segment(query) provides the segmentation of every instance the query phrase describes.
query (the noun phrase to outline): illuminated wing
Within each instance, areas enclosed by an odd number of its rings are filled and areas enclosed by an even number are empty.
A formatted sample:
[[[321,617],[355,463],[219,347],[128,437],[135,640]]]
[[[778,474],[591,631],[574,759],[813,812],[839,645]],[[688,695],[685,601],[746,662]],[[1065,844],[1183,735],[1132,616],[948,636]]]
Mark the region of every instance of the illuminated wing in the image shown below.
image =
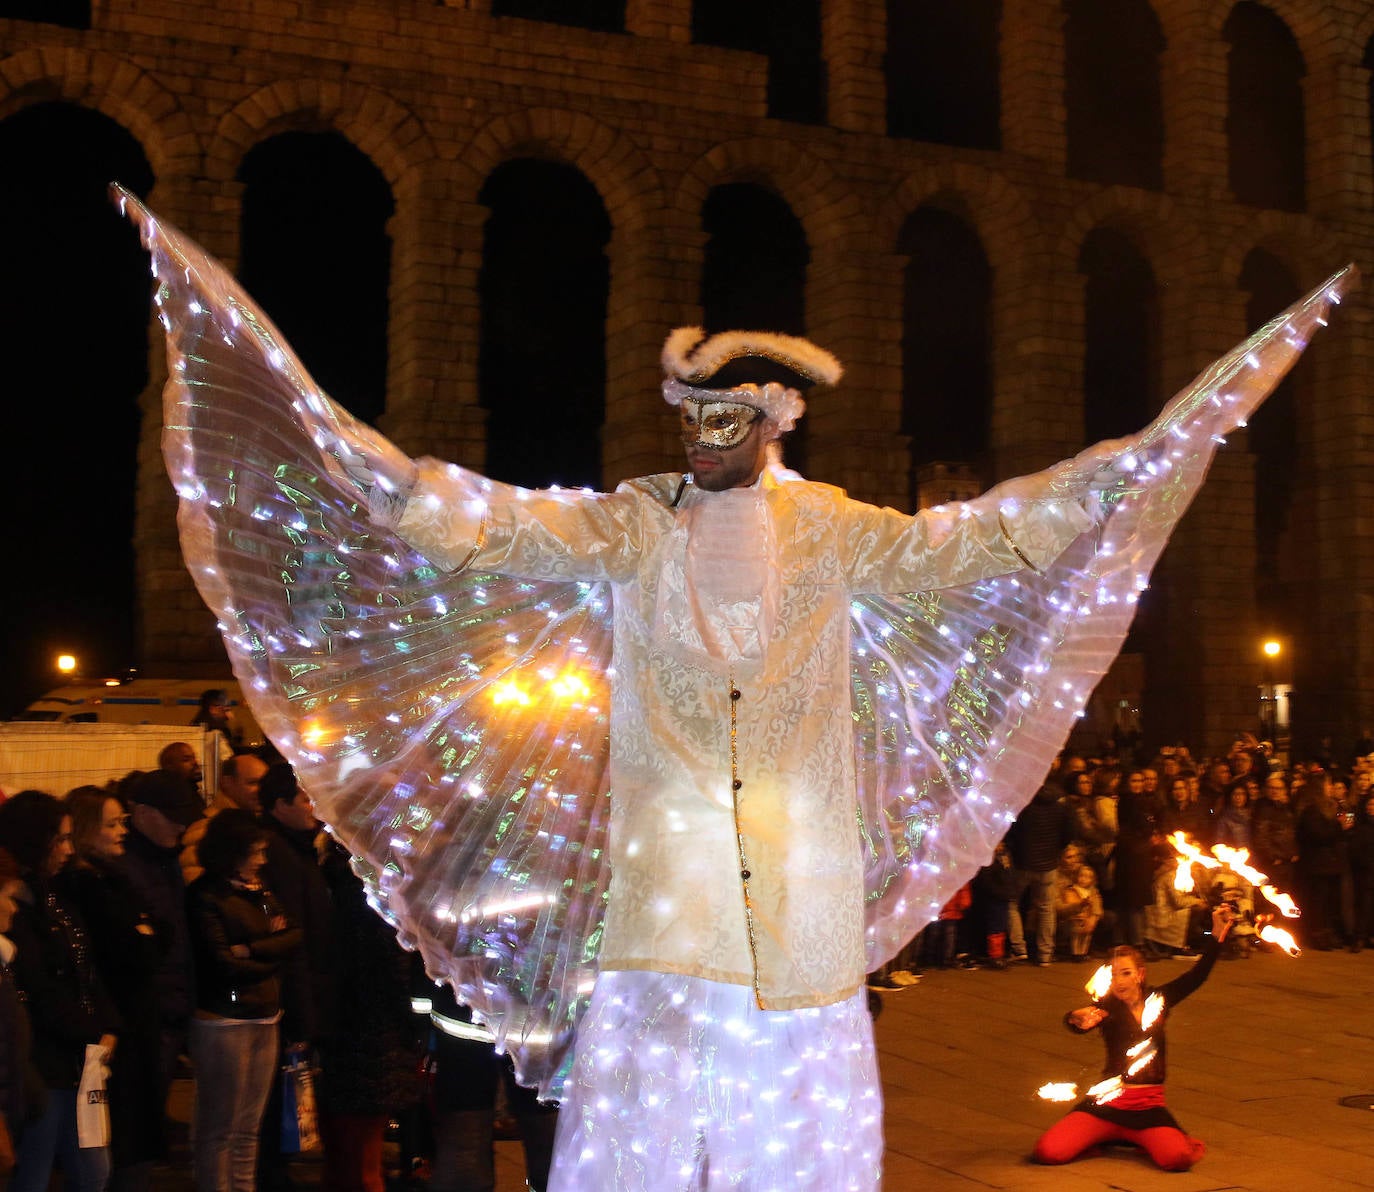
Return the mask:
[[[1173,529],[1196,494],[1223,435],[1244,422],[1294,363],[1326,312],[1358,278],[1352,266],[1338,274],[1204,371],[1139,435],[1098,445],[1044,472],[1008,482],[982,497],[1014,514],[1015,502],[1037,496],[1089,496],[1095,479],[1116,468],[1130,477],[1098,534],[1085,534],[1042,575],[1029,571],[960,588],[912,596],[855,598],[851,610],[853,705],[859,790],[867,851],[868,970],[888,960],[992,855],[994,846],[1033,795],[1095,686],[1110,665],[1127,633],[1138,597]]]
[[[490,575],[442,573],[371,521],[356,489],[338,476],[339,443],[395,451],[321,393],[278,332],[217,262],[123,191],[118,196],[152,255],[158,314],[167,332],[169,373],[165,402],[164,455],[180,499],[178,522],[185,559],[203,598],[217,616],[233,667],[260,724],[293,765],[330,828],[351,852],[373,900],[407,946],[420,949],[431,977],[448,981],[513,1056],[522,1081],[556,1096],[574,1028],[593,981],[607,878],[610,595],[605,585],[519,581]]]

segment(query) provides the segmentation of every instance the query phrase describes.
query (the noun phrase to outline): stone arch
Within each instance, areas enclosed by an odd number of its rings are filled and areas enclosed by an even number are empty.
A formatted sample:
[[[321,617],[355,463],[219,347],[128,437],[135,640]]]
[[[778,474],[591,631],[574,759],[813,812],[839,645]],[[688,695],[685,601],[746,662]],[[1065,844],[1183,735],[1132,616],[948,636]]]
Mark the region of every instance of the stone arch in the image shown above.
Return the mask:
[[[750,138],[720,143],[701,157],[687,170],[673,199],[673,210],[692,227],[710,190],[719,184],[735,182],[755,183],[773,190],[784,200],[801,221],[808,243],[814,247],[833,245],[862,233],[867,222],[860,199],[853,189],[842,185],[827,164],[811,156],[798,145],[779,138]]]
[[[1332,62],[1339,59],[1345,51],[1341,42],[1342,22],[1330,5],[1311,5],[1291,0],[1251,0],[1261,7],[1268,9],[1285,24],[1295,40],[1309,78]],[[1239,0],[1230,0],[1212,7],[1208,17],[1207,34],[1219,41],[1223,39],[1223,28]]]
[[[627,234],[639,232],[659,219],[663,207],[662,187],[656,170],[627,135],[582,113],[550,108],[532,108],[499,117],[480,129],[459,154],[471,189],[471,202],[490,173],[504,162],[520,156],[555,158],[579,169],[599,192],[611,220],[613,244]]]
[[[408,174],[435,156],[433,141],[417,117],[409,109],[382,91],[363,86],[310,79],[279,80],[250,94],[221,116],[206,152],[206,173],[217,184],[232,184],[245,153],[260,141],[280,131],[329,127],[345,136],[375,163],[395,192],[400,189]]]
[[[34,103],[65,101],[100,112],[128,130],[143,147],[156,178],[191,177],[199,171],[201,149],[199,137],[176,95],[150,74],[129,61],[112,54],[57,45],[25,50],[0,61],[0,119]]]
[[[1043,243],[1043,229],[1024,193],[1001,173],[965,163],[951,163],[917,171],[905,176],[874,216],[874,238],[885,251],[893,251],[901,228],[910,214],[919,207],[932,203],[964,218],[977,233],[994,269],[1015,277],[1035,268],[1038,255],[1031,246]]]
[[[1070,274],[1076,272],[1077,257],[1087,235],[1096,228],[1108,226],[1129,236],[1139,244],[1143,253],[1159,272],[1161,285],[1209,272],[1214,264],[1213,252],[1199,227],[1190,222],[1185,224],[1176,204],[1167,196],[1114,186],[1098,192],[1070,213],[1054,246],[1054,268]]]
[[[1225,287],[1234,287],[1238,282],[1246,257],[1253,249],[1264,249],[1288,268],[1304,290],[1314,287],[1356,256],[1353,247],[1330,229],[1308,218],[1272,211],[1261,211],[1219,249],[1216,270]]]

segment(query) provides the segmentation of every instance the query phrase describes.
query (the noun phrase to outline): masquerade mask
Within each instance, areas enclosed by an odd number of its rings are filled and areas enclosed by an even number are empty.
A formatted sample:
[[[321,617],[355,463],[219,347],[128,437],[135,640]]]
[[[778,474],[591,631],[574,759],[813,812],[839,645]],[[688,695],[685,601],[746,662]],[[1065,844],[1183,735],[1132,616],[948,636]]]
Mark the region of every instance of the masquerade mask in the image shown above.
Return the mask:
[[[703,401],[685,399],[680,402],[681,436],[685,446],[699,446],[721,450],[737,446],[747,438],[753,426],[763,415],[762,411],[751,406],[725,401]]]

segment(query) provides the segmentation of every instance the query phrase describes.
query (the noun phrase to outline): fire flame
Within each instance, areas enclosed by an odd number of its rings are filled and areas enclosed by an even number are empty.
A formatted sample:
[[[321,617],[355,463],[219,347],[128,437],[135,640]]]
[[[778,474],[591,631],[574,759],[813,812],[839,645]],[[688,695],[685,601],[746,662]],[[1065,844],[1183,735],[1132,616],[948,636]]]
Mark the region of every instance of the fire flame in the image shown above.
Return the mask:
[[[1271,924],[1266,924],[1259,932],[1260,939],[1278,946],[1284,950],[1288,955],[1295,957],[1302,953],[1291,933],[1284,929],[1275,927]]]
[[[1291,896],[1279,890],[1270,882],[1267,875],[1248,864],[1250,852],[1246,849],[1236,849],[1220,843],[1212,847],[1212,856],[1205,856],[1200,847],[1181,831],[1176,831],[1167,838],[1179,856],[1178,866],[1174,879],[1174,888],[1181,892],[1191,892],[1196,888],[1191,869],[1192,864],[1199,864],[1212,870],[1225,865],[1258,889],[1287,918],[1300,917],[1300,909]]]
[[[1145,1003],[1141,1018],[1141,1028],[1149,1031],[1158,1019],[1164,1008],[1164,999],[1158,992],[1150,994]]]
[[[1261,887],[1268,882],[1268,875],[1249,865],[1249,849],[1236,849],[1219,842],[1212,848],[1213,855],[1254,886]]]
[[[1125,1073],[1127,1078],[1135,1075],[1149,1065],[1156,1057],[1157,1053],[1154,1047],[1150,1046],[1135,1058]]]
[[[1121,1076],[1113,1076],[1091,1087],[1087,1092],[1087,1096],[1093,1098],[1099,1105],[1107,1103],[1119,1096],[1125,1086]]]
[[[1042,1099],[1054,1102],[1067,1102],[1073,1100],[1077,1091],[1076,1084],[1063,1082],[1051,1082],[1044,1085],[1038,1090],[1037,1095]]]
[[[1268,901],[1280,911],[1285,917],[1292,918],[1300,917],[1301,913],[1300,909],[1291,896],[1279,890],[1271,884],[1263,884],[1260,891]]]
[[[1094,1002],[1098,1002],[1110,991],[1112,974],[1110,964],[1102,964],[1094,972],[1084,987]]]
[[[1215,859],[1204,855],[1198,845],[1188,839],[1185,833],[1180,830],[1169,835],[1168,840],[1179,855],[1178,867],[1174,879],[1174,888],[1181,892],[1192,892],[1195,888],[1195,882],[1190,869],[1193,864],[1200,864],[1207,868],[1219,868],[1221,863]]]

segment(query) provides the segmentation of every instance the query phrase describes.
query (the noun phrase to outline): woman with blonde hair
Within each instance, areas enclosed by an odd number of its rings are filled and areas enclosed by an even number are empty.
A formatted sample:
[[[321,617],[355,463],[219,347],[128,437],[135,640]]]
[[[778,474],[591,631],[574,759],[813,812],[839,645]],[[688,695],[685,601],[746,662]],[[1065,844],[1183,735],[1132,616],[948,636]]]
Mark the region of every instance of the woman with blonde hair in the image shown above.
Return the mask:
[[[86,925],[95,967],[121,1018],[120,1044],[111,1062],[107,1088],[111,1130],[111,1192],[144,1192],[149,1189],[154,1161],[167,1157],[167,1143],[160,1071],[161,1020],[155,978],[159,960],[159,942],[144,904],[116,862],[124,853],[128,816],[122,801],[104,789],[85,785],[70,792],[65,801],[72,818],[73,857],[65,882]]]

